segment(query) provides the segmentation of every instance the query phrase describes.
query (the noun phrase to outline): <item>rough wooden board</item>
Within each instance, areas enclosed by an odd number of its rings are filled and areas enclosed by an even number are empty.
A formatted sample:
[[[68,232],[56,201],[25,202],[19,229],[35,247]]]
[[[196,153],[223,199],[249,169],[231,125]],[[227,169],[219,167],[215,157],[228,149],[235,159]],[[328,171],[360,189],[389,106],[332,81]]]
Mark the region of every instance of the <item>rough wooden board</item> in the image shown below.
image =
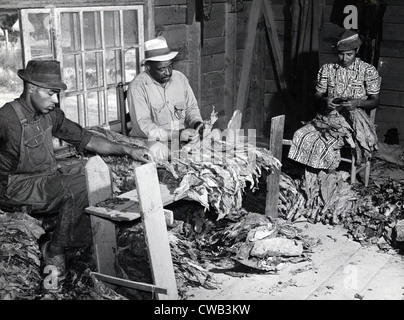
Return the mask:
[[[167,185],[163,184],[160,183],[160,190],[163,203],[163,206],[165,206],[186,197],[186,194],[179,195],[175,197],[174,194],[174,189],[172,188],[170,189]],[[118,196],[120,198],[126,198],[133,201],[137,202],[139,201],[137,192],[136,188],[132,190],[124,193]]]
[[[90,216],[93,236],[94,252],[96,263],[98,271],[104,274],[115,276],[116,274],[114,266],[115,264],[115,253],[117,248],[116,239],[116,232],[114,223],[106,219],[92,215]],[[112,185],[111,176],[109,168],[105,163],[100,156],[94,156],[89,159],[85,167],[86,173],[86,179],[89,201],[89,205],[92,206],[99,202],[106,200],[112,196]]]
[[[257,32],[257,26],[259,19],[262,15],[261,11],[262,7],[262,0],[254,0],[251,9],[248,20],[246,44],[243,55],[243,60],[237,97],[236,105],[236,109],[241,111],[242,115],[244,113],[248,97],[250,82],[252,62],[256,36]]]
[[[266,216],[274,219],[278,217],[278,210],[279,190],[280,174],[280,170],[273,170],[267,178],[267,189],[265,211]],[[270,143],[269,147],[274,157],[281,161],[282,155],[283,136],[284,128],[285,117],[286,116],[283,115],[272,118],[271,122]]]
[[[154,285],[150,284],[142,283],[124,279],[113,277],[95,272],[91,272],[91,275],[93,275],[98,279],[105,282],[133,289],[136,289],[144,291],[160,293],[165,294],[167,293],[167,290],[163,288],[160,288]]]
[[[116,221],[132,221],[137,219],[141,217],[139,211],[131,212],[125,212],[107,208],[101,207],[90,206],[85,209],[85,213],[86,212],[90,214],[109,219]]]
[[[159,184],[156,167],[154,163],[150,163],[139,166],[135,170],[135,176],[144,229],[153,279],[156,286],[167,289],[167,295],[156,293],[157,298],[162,300],[169,299],[178,299],[178,294],[168,237],[166,223],[164,218],[163,203],[161,196],[157,193],[152,193],[151,190],[158,190]]]

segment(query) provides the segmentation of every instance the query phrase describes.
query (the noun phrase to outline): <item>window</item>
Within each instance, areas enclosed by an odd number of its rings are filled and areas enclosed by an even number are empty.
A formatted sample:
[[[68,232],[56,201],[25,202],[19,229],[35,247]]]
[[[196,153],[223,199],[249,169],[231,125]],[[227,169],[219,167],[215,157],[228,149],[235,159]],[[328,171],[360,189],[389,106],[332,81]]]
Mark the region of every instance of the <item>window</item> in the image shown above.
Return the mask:
[[[83,126],[108,125],[120,119],[116,89],[119,82],[128,83],[140,72],[140,62],[144,56],[143,48],[144,36],[143,5],[132,6],[87,7],[69,8],[22,9],[20,13],[23,36],[23,58],[24,64],[31,59],[55,59],[61,62],[62,78],[68,89],[60,94],[60,106],[68,118],[79,123]]]

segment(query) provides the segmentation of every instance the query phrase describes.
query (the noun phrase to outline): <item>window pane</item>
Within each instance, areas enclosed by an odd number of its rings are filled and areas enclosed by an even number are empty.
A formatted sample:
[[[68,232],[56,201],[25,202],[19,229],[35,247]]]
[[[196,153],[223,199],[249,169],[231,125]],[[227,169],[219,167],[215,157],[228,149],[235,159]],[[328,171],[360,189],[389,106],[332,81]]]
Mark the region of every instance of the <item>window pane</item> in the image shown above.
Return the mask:
[[[83,15],[84,42],[84,47],[86,50],[97,49],[101,48],[101,43],[100,12],[84,12]]]
[[[131,50],[126,50],[125,55],[125,80],[128,82],[134,79],[135,76],[139,73],[140,63],[139,58],[138,49],[129,49]]]
[[[80,96],[73,96],[69,97],[65,97],[63,101],[63,107],[60,108],[64,111],[64,112],[67,118],[75,122],[79,123],[79,109],[83,109],[82,104],[78,103],[80,102]]]
[[[120,46],[120,38],[121,40],[120,34],[119,13],[118,11],[106,11],[104,14],[104,25],[105,41],[105,45],[107,48],[110,47],[115,47]]]
[[[63,52],[71,52],[80,50],[81,45],[80,36],[79,14],[75,12],[76,13],[61,13],[61,25],[62,39],[61,43]]]
[[[67,91],[78,91],[83,89],[81,55],[67,55],[63,57],[63,79],[67,87]]]
[[[18,77],[17,72],[19,69],[23,68],[21,47],[18,14],[17,12],[9,11],[7,15],[0,15],[0,24],[5,28],[0,30],[4,31],[4,34],[0,36],[0,106],[1,107],[6,103],[15,99],[22,93],[23,87],[23,81]],[[6,38],[6,30],[7,32],[8,38]]]
[[[88,121],[87,126],[93,126],[97,125],[102,124],[105,122],[104,115],[103,116],[104,105],[103,101],[104,101],[102,92],[90,92],[87,97],[88,107]]]
[[[86,85],[88,89],[93,88],[99,87],[103,86],[104,81],[103,80],[102,54],[99,52],[95,53],[88,53],[85,55],[86,71]]]
[[[115,50],[111,51],[107,51],[106,54],[106,68],[107,80],[107,84],[113,84],[118,83],[122,81],[121,62],[121,57],[120,50]]]
[[[135,10],[128,10],[123,12],[123,16],[124,36],[125,48],[128,48],[133,46],[139,44],[139,40],[138,25],[137,11]]]
[[[119,120],[118,119],[118,115],[117,96],[117,92],[115,87],[113,87],[108,89],[107,94],[108,113],[109,121]]]
[[[52,41],[50,19],[50,13],[29,13],[28,16],[29,23],[27,27],[29,32],[29,36],[30,38],[29,43],[25,42],[26,45],[29,44],[31,45],[31,57],[34,58],[38,56],[42,56],[46,55],[53,58]]]

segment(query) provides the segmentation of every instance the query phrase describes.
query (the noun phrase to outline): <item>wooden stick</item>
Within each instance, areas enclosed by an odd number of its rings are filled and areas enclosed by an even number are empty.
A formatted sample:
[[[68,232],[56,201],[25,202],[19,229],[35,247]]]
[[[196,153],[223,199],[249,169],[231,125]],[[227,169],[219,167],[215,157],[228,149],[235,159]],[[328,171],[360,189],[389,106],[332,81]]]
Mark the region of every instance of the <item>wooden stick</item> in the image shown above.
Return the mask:
[[[96,272],[90,272],[91,275],[93,275],[99,280],[112,284],[129,288],[134,289],[145,291],[158,293],[163,294],[167,294],[167,289],[158,287],[158,286],[151,284],[143,283],[115,277],[110,276]]]

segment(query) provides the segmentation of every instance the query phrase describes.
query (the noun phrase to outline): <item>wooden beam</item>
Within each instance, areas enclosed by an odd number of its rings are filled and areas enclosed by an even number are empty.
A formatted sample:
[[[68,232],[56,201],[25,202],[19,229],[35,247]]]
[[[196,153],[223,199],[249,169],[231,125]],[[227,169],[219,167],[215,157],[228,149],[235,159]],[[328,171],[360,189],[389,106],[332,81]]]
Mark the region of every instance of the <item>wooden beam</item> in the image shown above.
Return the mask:
[[[280,84],[281,90],[286,90],[286,82],[284,74],[283,65],[283,56],[277,32],[277,27],[275,21],[273,12],[270,0],[266,0],[264,3],[264,14],[267,32],[269,37],[270,43],[274,57],[275,67],[276,71]]]
[[[250,73],[252,65],[253,54],[255,43],[257,28],[258,21],[261,16],[262,0],[254,0],[251,7],[250,14],[248,20],[247,32],[246,45],[244,50],[242,68],[240,77],[240,81],[238,90],[236,106],[238,110],[240,110],[242,114],[244,114],[249,92],[250,82]]]
[[[273,53],[275,66],[275,71],[277,75],[282,96],[283,96],[288,115],[292,115],[294,104],[293,100],[288,90],[284,70],[283,55],[278,36],[277,31],[277,27],[275,22],[274,15],[271,2],[270,0],[264,0],[264,14],[266,26],[267,31],[271,48]]]
[[[280,176],[281,170],[274,170],[267,178],[267,190],[265,211],[265,215],[272,220],[278,218],[278,210],[279,188]],[[285,117],[286,116],[283,115],[272,118],[271,122],[271,126],[269,148],[275,158],[276,157],[281,162],[282,156],[282,150],[283,136]]]
[[[116,275],[115,266],[115,253],[117,248],[115,224],[108,220],[97,216],[92,215],[90,216],[92,229],[94,249],[94,256],[98,271],[104,274],[114,276]],[[85,167],[87,188],[88,192],[89,205],[92,206],[111,197],[112,195],[112,179],[109,168],[100,156],[94,156],[89,159]]]
[[[155,9],[154,0],[148,0],[147,3],[147,34],[145,34],[146,40],[145,38],[146,41],[155,37],[155,14],[154,7]]]
[[[237,38],[237,13],[233,10],[235,5],[236,0],[226,0],[226,4],[225,8],[226,12],[225,19],[225,84],[225,91],[224,102],[226,119],[227,123],[235,110],[237,84],[236,67]]]
[[[116,277],[110,276],[96,272],[91,272],[90,274],[95,276],[98,280],[115,285],[121,286],[133,289],[164,294],[167,294],[167,290],[165,288],[161,288],[151,284],[142,283]]]
[[[152,272],[153,279],[156,286],[167,289],[167,294],[156,293],[158,299],[178,299],[178,295],[176,282],[172,260],[163,208],[161,194],[151,191],[159,189],[159,184],[156,167],[154,163],[149,163],[140,166],[135,169],[136,188],[138,192],[139,202],[142,214],[142,218],[144,230]]]

